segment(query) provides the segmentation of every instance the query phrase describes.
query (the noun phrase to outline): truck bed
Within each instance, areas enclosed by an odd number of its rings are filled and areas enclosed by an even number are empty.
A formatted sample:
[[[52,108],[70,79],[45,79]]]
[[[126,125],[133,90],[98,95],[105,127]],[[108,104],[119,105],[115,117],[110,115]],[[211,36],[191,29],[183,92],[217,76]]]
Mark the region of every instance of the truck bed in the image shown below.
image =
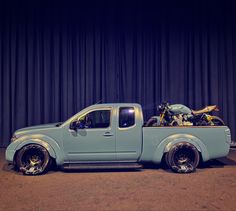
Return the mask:
[[[181,126],[179,127],[143,127],[143,152],[141,156],[140,160],[145,161],[151,161],[157,163],[161,162],[162,156],[168,149],[169,145],[173,144],[180,141],[186,141],[191,143],[195,145],[201,154],[203,162],[207,160],[226,156],[228,154],[231,140],[230,135],[230,129],[226,126]]]

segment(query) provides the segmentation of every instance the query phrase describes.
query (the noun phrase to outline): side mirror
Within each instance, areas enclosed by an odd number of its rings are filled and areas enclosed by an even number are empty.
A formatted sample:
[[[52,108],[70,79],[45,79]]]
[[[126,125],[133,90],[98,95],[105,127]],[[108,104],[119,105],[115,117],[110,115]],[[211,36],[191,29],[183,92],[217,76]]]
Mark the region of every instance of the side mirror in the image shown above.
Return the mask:
[[[74,121],[70,123],[70,127],[68,127],[72,130],[77,130],[76,124],[77,126],[77,121]]]
[[[85,127],[85,121],[83,120],[77,120],[79,121],[75,121],[71,122],[70,127],[70,129],[75,130],[80,129],[84,129]]]

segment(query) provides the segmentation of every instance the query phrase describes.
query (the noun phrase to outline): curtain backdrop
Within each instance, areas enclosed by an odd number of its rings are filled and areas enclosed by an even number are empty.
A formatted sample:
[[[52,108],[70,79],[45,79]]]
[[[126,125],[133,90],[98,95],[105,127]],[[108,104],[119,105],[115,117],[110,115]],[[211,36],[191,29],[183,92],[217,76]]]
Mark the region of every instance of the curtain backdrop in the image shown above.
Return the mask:
[[[83,108],[101,100],[105,103],[124,102],[136,102],[141,104],[144,109],[145,119],[157,113],[156,106],[165,100],[174,103],[182,103],[194,109],[199,109],[207,105],[216,104],[221,108],[219,114],[231,129],[234,140],[236,136],[235,116],[236,94],[235,82],[236,78],[236,37],[234,17],[235,9],[232,1],[162,1],[158,2],[146,1],[85,1],[81,4],[76,1],[10,1],[0,4],[0,147],[6,147],[9,143],[11,134],[17,129],[26,126],[65,120]]]

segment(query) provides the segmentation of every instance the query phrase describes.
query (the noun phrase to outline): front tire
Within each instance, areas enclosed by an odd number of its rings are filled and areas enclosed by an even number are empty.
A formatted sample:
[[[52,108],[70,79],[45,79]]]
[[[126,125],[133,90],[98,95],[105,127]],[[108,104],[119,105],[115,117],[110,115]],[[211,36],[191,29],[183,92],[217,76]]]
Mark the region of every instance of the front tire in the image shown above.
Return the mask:
[[[50,156],[47,150],[43,147],[37,144],[31,144],[25,146],[17,153],[16,160],[16,164],[18,169],[24,173],[22,174],[29,175],[39,175],[45,173],[48,169],[50,165],[51,161]]]
[[[166,155],[165,159],[167,164],[171,169],[173,171],[177,173],[190,173],[195,171],[199,163],[200,157],[199,153],[195,146],[187,142],[180,142],[182,143],[178,143],[172,146],[170,150]]]

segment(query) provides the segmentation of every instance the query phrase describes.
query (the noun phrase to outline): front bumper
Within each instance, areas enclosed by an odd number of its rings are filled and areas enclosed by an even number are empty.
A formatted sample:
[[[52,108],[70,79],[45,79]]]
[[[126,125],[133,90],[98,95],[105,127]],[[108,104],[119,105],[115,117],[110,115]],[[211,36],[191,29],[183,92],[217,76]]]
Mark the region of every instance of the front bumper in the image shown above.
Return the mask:
[[[14,159],[14,156],[16,152],[17,151],[13,149],[9,149],[7,148],[5,153],[5,157],[6,159],[9,163],[13,163]]]

